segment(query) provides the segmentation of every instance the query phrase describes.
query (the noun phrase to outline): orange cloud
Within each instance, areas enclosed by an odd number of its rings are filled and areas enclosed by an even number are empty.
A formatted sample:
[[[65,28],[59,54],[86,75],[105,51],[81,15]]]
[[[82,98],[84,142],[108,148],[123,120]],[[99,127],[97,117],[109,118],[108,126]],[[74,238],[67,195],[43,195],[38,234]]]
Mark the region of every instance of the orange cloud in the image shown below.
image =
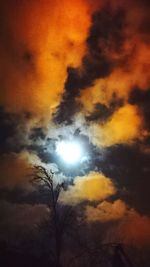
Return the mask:
[[[35,154],[37,153],[26,151],[28,150],[23,150],[23,151],[17,154],[16,153],[12,153],[6,154],[1,156],[0,161],[0,171],[1,169],[0,178],[0,188],[8,188],[12,189],[16,187],[24,189],[28,191],[33,191],[37,188],[31,183],[31,176],[34,172],[34,170],[33,166],[38,165],[42,166],[48,170],[50,170],[54,172],[54,173],[58,173],[58,167],[56,164],[52,163],[46,163],[42,162],[40,158]],[[66,177],[61,174],[56,174],[58,175],[54,175],[54,177],[55,183],[59,183],[63,181]]]
[[[2,156],[0,160],[0,168],[1,172],[0,179],[0,187],[7,187],[12,188],[19,185],[20,186],[26,187],[29,180],[29,170],[30,164],[28,160],[24,157],[18,154],[19,155],[17,155],[13,153],[8,155],[7,154]]]
[[[141,137],[140,135],[140,131],[142,127],[142,118],[139,116],[137,107],[132,105],[128,104],[118,109],[112,116],[109,121],[108,121],[102,125],[103,124],[92,123],[90,127],[89,128],[89,135],[92,142],[98,146],[110,146],[115,144],[126,143],[130,143],[134,141],[134,139]]]
[[[149,246],[150,244],[150,217],[138,214],[136,211],[133,210],[128,213],[128,216],[126,216],[121,220],[117,226],[113,227],[112,228],[108,233],[108,238],[110,242],[110,240],[113,242],[121,242],[125,244],[133,245],[138,247]]]
[[[61,98],[67,73],[67,67],[71,65],[75,67],[79,65],[82,57],[85,52],[86,48],[85,42],[90,24],[90,6],[87,1],[83,0],[71,1],[67,0],[59,1],[44,0],[36,1],[32,0],[28,2],[24,0],[20,2],[14,0],[10,2],[8,1],[1,3],[1,11],[2,19],[1,24],[2,30],[0,50],[1,60],[1,83],[0,104],[4,106],[7,111],[17,112],[26,110],[34,112],[48,113],[53,112],[55,108],[58,104]]]
[[[86,89],[81,92],[81,96],[77,99],[83,104],[84,109],[84,113],[92,112],[96,103],[100,103],[104,104],[108,106],[114,94],[119,98],[123,98],[126,102],[128,100],[129,94],[133,88],[137,86],[143,90],[146,90],[150,85],[149,71],[150,67],[150,49],[149,45],[142,42],[138,38],[130,42],[123,45],[125,46],[124,51],[125,54],[129,54],[128,58],[124,64],[120,67],[116,67],[108,77],[101,79],[96,80],[93,86]],[[112,52],[109,55],[109,59],[110,57],[112,61],[115,56]],[[120,54],[119,57],[123,57]]]
[[[115,201],[114,202],[104,201],[100,203],[95,207],[93,206],[87,205],[85,211],[85,217],[87,222],[99,222],[103,223],[112,221],[116,221],[113,226],[110,227],[107,231],[105,239],[105,242],[114,242],[121,243],[138,247],[150,246],[150,217],[142,215],[141,216],[138,212],[126,205],[126,203],[119,199]]]
[[[104,201],[99,204],[95,207],[88,205],[86,208],[85,214],[87,221],[93,222],[96,221],[104,222],[109,221],[121,219],[125,215],[127,211],[127,207],[125,203],[122,200],[118,199],[112,203],[107,201]]]
[[[74,184],[69,186],[68,190],[62,193],[60,200],[61,201],[68,204],[76,204],[81,202],[87,200],[91,201],[102,200],[112,195],[116,192],[116,189],[114,185],[111,180],[107,177],[100,173],[96,172],[92,171],[94,172],[90,172],[87,176],[79,177],[81,176],[75,177]]]
[[[123,98],[126,102],[131,91],[134,87],[138,87],[142,90],[148,89],[150,85],[150,78],[149,74],[150,66],[150,38],[148,24],[149,26],[149,9],[145,3],[141,1],[110,1],[108,9],[112,11],[111,12],[112,18],[116,11],[120,8],[125,11],[125,16],[123,20],[124,28],[120,30],[121,34],[120,38],[115,40],[113,38],[116,34],[106,29],[107,39],[104,38],[104,45],[103,42],[103,35],[99,37],[99,45],[103,54],[106,59],[106,62],[110,62],[110,67],[112,64],[112,71],[107,77],[98,79],[94,81],[92,86],[82,91],[79,99],[83,105],[85,110],[87,113],[92,111],[95,104],[99,102],[105,104],[109,106],[111,99],[115,92],[116,97]],[[113,48],[117,45],[118,49]],[[119,29],[116,27],[116,31]],[[104,68],[106,67],[104,63]]]

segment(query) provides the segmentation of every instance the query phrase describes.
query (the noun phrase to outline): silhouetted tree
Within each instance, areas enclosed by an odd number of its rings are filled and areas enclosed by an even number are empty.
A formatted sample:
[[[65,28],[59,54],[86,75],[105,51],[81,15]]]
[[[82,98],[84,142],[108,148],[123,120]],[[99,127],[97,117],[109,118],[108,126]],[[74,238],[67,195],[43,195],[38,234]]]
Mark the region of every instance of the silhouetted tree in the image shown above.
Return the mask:
[[[32,174],[31,173],[32,178],[32,182],[39,184],[42,186],[46,187],[49,193],[49,200],[48,205],[50,209],[51,213],[51,225],[53,232],[54,238],[54,242],[55,244],[53,249],[54,255],[55,258],[54,263],[56,267],[61,267],[60,260],[62,250],[63,240],[63,235],[66,230],[71,223],[73,216],[73,211],[71,207],[61,207],[62,211],[61,213],[60,211],[58,201],[59,200],[60,192],[63,190],[65,185],[64,182],[60,183],[56,183],[54,179],[54,173],[50,170],[48,170],[42,166],[34,166]]]
[[[54,243],[51,247],[51,253],[54,257],[53,264],[53,266],[58,267],[62,267],[61,262],[61,255],[63,250],[64,240],[64,234],[68,232],[69,228],[72,229],[69,233],[69,239],[71,239],[70,246],[68,252],[72,255],[70,259],[64,265],[68,267],[73,266],[82,266],[86,265],[88,267],[95,266],[103,266],[122,267],[126,266],[133,267],[121,244],[102,244],[101,240],[91,240],[90,234],[88,238],[88,231],[86,228],[86,220],[81,221],[81,225],[76,219],[76,215],[72,207],[68,206],[63,206],[59,201],[59,197],[62,190],[65,190],[65,182],[58,183],[54,178],[54,173],[50,170],[48,170],[42,166],[34,166],[31,176],[32,176],[32,182],[45,188],[49,192],[48,199],[48,205],[50,209],[50,220],[48,223],[48,227],[50,227],[54,238]],[[71,246],[73,249],[73,253],[71,253]],[[67,241],[67,245],[70,243]]]

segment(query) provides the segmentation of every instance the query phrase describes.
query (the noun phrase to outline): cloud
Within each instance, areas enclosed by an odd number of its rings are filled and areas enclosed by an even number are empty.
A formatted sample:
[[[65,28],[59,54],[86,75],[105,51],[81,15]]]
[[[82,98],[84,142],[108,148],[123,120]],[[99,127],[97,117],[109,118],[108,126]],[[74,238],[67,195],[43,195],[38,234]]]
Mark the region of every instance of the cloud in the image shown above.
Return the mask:
[[[108,233],[107,237],[109,241],[116,242],[121,242],[125,244],[132,245],[138,247],[143,247],[148,246],[149,248],[150,242],[150,217],[138,214],[136,211],[133,210],[128,213],[128,216],[124,216],[120,222],[109,230]]]
[[[1,44],[0,48],[1,62],[1,85],[0,104],[8,111],[14,112],[27,111],[40,114],[41,113],[46,115],[52,113],[60,100],[67,74],[67,66],[77,67],[80,63],[81,59],[85,52],[86,48],[85,42],[90,24],[90,6],[87,1],[82,0],[74,1],[54,1],[56,2],[46,0],[37,2],[32,0],[28,3],[24,0],[20,2],[14,0],[9,3],[9,1],[1,1]]]
[[[62,98],[63,93],[65,93],[60,106],[59,119],[65,120],[68,112],[68,108],[71,106],[70,114],[78,111],[81,103],[86,106],[87,101],[94,105],[96,100],[104,105],[112,98],[112,94],[115,92],[121,97],[127,97],[129,91],[137,84],[144,90],[149,84],[149,45],[147,37],[149,32],[146,27],[142,30],[143,25],[146,26],[148,18],[147,13],[148,6],[145,2],[145,7],[140,1],[131,3],[123,1],[119,3],[115,1],[95,1],[94,5],[91,1],[80,0],[76,1],[63,0],[61,2],[57,1],[46,0],[37,2],[32,0],[28,3],[24,0],[20,2],[13,0],[14,1],[1,1],[1,44],[0,48],[1,62],[1,85],[0,103],[4,106],[7,111],[18,112],[27,110],[35,113],[48,115],[54,113]],[[80,103],[76,99],[81,93]],[[102,95],[98,100],[97,95]]]
[[[142,43],[138,40],[134,40],[131,48],[129,44],[124,45],[130,48],[125,48],[131,50],[129,54],[131,54],[126,61],[122,66],[116,67],[111,73],[108,77],[102,79],[98,79],[94,82],[93,86],[89,86],[86,90],[82,91],[80,96],[78,98],[84,107],[85,112],[91,112],[93,109],[95,104],[99,103],[104,104],[109,106],[110,103],[114,94],[119,98],[123,99],[127,101],[129,95],[133,88],[138,87],[142,90],[148,89],[150,85],[148,69],[149,69],[149,60],[150,56],[149,49],[149,44]]]
[[[19,187],[23,188],[27,190],[33,190],[33,188],[31,182],[30,183],[31,175],[33,166],[38,165],[42,166],[48,170],[52,170],[55,174],[54,176],[55,182],[61,182],[67,179],[69,179],[62,173],[61,173],[56,163],[52,163],[50,159],[46,164],[37,154],[36,151],[29,151],[25,149],[18,153],[13,153],[5,154],[1,156],[0,163],[1,174],[0,181],[0,187],[4,187],[14,189],[15,187]]]
[[[132,90],[131,94],[129,96],[129,103],[131,104],[138,105],[139,108],[141,113],[144,118],[144,125],[148,132],[150,131],[150,119],[149,121],[150,115],[149,107],[150,103],[150,89],[143,91],[142,91],[138,88],[134,88],[136,89]]]
[[[137,2],[123,1],[119,2],[113,1],[102,2],[92,17],[92,21],[88,36],[86,40],[87,45],[87,49],[86,53],[83,57],[81,64],[78,68],[70,67],[68,70],[63,99],[56,114],[56,122],[70,122],[70,116],[72,116],[83,107],[83,112],[91,111],[97,103],[109,105],[114,93],[118,98],[122,98],[127,101],[130,92],[135,86],[139,86],[142,90],[146,90],[150,86],[149,73],[149,61],[150,57],[149,40],[149,32],[146,26],[148,22],[148,13],[149,7],[146,2],[144,5],[141,1]]]
[[[135,247],[145,247],[150,245],[150,217],[148,216],[139,214],[136,210],[127,205],[123,200],[119,199],[112,202],[104,200],[96,206],[88,205],[85,208],[85,218],[88,223],[100,222],[101,223],[114,223],[112,224],[108,224],[108,228],[105,235],[105,242],[113,242],[122,243],[128,245],[132,245]]]
[[[96,79],[101,79],[105,77],[109,76],[115,65],[110,58],[106,54],[105,48],[114,44],[118,47],[120,43],[120,39],[122,39],[122,30],[124,19],[124,14],[119,7],[114,13],[112,9],[104,5],[104,7],[102,7],[93,14],[92,19],[92,23],[89,31],[89,35],[86,40],[87,47],[87,51],[85,55],[82,60],[81,65],[77,68],[72,67],[68,68],[68,73],[65,85],[65,90],[62,101],[55,115],[55,121],[59,123],[60,122],[69,121],[71,117],[68,117],[68,107],[70,112],[69,113],[70,116],[74,115],[80,108],[80,103],[75,100],[80,96],[83,89],[89,88],[93,84]]]
[[[67,204],[75,204],[79,203],[83,201],[93,201],[102,200],[116,193],[116,188],[112,181],[107,177],[100,173],[92,171],[86,176],[79,176],[74,179],[73,185],[70,185],[67,190],[63,192],[60,198],[60,201]]]
[[[105,222],[109,221],[118,220],[125,216],[125,215],[127,211],[127,207],[125,203],[121,200],[119,199],[113,202],[105,201],[104,201],[100,203],[95,207],[88,205],[86,206],[85,217],[86,215],[86,220],[90,222],[94,222],[98,221],[101,222]]]
[[[20,185],[20,186],[24,186],[28,185],[25,183],[30,179],[26,177],[29,173],[29,162],[22,158],[18,155],[14,153],[10,154],[7,154],[2,156],[0,160],[1,177],[0,178],[0,187],[4,187],[15,188],[13,187]]]
[[[1,58],[0,71],[0,89],[0,104],[6,113],[0,111],[1,125],[3,129],[0,139],[2,146],[3,155],[0,160],[1,175],[0,186],[10,188],[27,186],[28,180],[28,167],[34,164],[41,164],[47,168],[52,168],[59,173],[59,166],[64,173],[58,175],[57,181],[68,179],[67,168],[58,163],[59,159],[54,155],[56,142],[62,138],[75,137],[83,138],[82,134],[86,135],[85,147],[87,148],[87,160],[84,167],[71,169],[71,175],[75,176],[86,171],[95,170],[84,176],[77,176],[67,190],[61,194],[61,201],[65,204],[79,204],[83,202],[100,202],[94,206],[88,205],[86,209],[86,216],[89,221],[107,222],[111,220],[120,223],[115,233],[126,242],[145,242],[149,236],[148,228],[150,219],[130,209],[121,199],[113,202],[106,200],[109,196],[113,196],[117,191],[116,187],[109,177],[114,178],[121,188],[126,187],[128,194],[125,198],[128,203],[132,203],[137,209],[148,213],[149,179],[149,159],[148,155],[149,147],[148,132],[144,132],[145,125],[149,131],[149,93],[148,88],[150,84],[149,73],[150,52],[149,47],[149,1],[106,1],[74,0],[54,1],[50,0],[28,1],[7,0],[0,3],[1,30],[0,43],[0,54]],[[141,141],[140,151],[135,141]],[[55,117],[55,121],[51,122],[51,113]],[[143,138],[147,138],[147,143],[143,143]],[[20,207],[20,215],[24,218]],[[100,169],[103,173],[95,172]],[[55,125],[56,121],[62,125]],[[134,231],[134,224],[138,231]]]
[[[115,111],[108,121],[105,121],[107,122],[103,124],[91,123],[91,124],[89,128],[89,135],[90,139],[93,143],[94,144],[100,147],[111,146],[111,145],[120,144],[132,143],[135,139],[140,139],[142,136],[141,137],[142,119],[140,115],[139,116],[138,108],[135,106],[128,104],[124,106]]]
[[[15,242],[16,243],[22,241],[22,239],[31,237],[28,237],[34,234],[36,235],[39,234],[38,228],[42,222],[47,220],[49,218],[50,212],[47,206],[43,204],[37,204],[33,205],[27,204],[13,204],[9,202],[3,200],[0,204],[1,221],[0,222],[0,238],[1,240],[5,240],[11,243],[11,242]]]

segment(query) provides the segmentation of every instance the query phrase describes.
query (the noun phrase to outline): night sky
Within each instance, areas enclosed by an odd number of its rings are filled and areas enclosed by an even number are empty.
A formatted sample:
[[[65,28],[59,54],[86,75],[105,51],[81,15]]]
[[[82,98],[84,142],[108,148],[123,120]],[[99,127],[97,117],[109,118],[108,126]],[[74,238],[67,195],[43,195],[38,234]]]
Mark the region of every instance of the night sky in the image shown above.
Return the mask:
[[[0,0],[0,151],[0,242],[13,246],[21,247],[22,242],[30,237],[36,238],[43,235],[38,228],[48,217],[50,212],[47,205],[47,192],[43,189],[39,190],[30,183],[30,173],[32,165],[40,165],[53,171],[55,182],[65,182],[65,190],[61,192],[59,203],[63,206],[70,206],[79,211],[85,225],[97,233],[103,242],[121,242],[126,245],[142,250],[144,260],[150,245],[150,77],[150,2],[146,0],[60,0]],[[57,152],[57,147],[61,142],[79,143],[82,152],[80,159],[74,163],[65,162]]]

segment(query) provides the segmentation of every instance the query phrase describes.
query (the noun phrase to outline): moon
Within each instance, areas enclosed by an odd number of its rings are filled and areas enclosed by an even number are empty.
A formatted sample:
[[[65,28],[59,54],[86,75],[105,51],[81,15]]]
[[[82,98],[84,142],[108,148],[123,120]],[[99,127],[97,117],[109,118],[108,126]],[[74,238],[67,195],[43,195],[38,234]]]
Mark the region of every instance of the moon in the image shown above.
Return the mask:
[[[61,157],[63,161],[69,164],[75,164],[79,162],[80,162],[82,155],[82,150],[81,146],[78,142],[72,141],[60,141],[62,142],[58,142],[56,148],[56,152],[59,156],[60,157]]]

